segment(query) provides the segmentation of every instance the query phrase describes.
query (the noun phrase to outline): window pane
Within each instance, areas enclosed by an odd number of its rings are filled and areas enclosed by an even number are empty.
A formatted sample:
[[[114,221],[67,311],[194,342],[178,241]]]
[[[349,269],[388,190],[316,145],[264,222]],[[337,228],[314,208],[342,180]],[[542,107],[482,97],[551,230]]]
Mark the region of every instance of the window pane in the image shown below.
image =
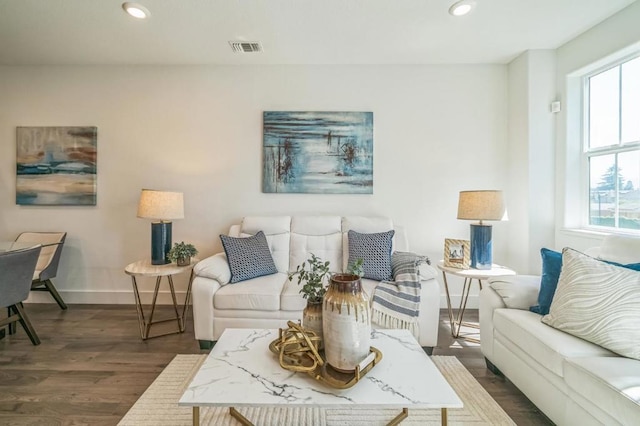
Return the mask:
[[[616,200],[615,185],[615,178],[616,174],[615,165],[615,155],[605,155],[603,156],[591,157],[589,161],[590,189],[590,208],[589,223],[593,225],[615,227],[615,204]]]
[[[621,181],[619,199],[619,227],[627,229],[640,229],[640,151],[635,151],[631,152],[621,153],[618,156],[618,168]]]
[[[589,79],[589,147],[594,148],[618,144],[619,122],[619,67],[615,67],[611,69],[594,76]]]
[[[640,141],[640,57],[622,65],[622,102],[621,121],[622,125],[621,130],[621,139],[622,143]]]

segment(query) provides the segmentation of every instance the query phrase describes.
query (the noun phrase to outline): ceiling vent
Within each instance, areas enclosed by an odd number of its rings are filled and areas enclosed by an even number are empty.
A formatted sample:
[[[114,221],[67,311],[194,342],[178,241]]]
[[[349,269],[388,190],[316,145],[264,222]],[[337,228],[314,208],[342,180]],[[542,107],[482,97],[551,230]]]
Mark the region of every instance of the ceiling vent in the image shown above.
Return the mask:
[[[261,44],[258,42],[240,42],[230,41],[229,43],[232,49],[236,53],[247,53],[262,52],[263,50]]]

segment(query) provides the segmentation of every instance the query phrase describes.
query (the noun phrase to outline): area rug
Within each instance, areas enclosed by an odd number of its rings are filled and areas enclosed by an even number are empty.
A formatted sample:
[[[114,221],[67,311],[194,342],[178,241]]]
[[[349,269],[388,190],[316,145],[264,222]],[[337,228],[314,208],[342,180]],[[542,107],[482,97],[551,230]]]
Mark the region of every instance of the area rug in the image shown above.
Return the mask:
[[[178,407],[177,402],[188,385],[190,380],[204,360],[207,355],[177,355],[138,400],[120,422],[119,426],[169,426],[192,425],[192,409],[188,407]],[[238,408],[239,412],[259,426],[366,426],[385,425],[396,416],[398,410],[386,409],[356,409],[347,407],[338,409],[303,408]],[[511,419],[454,356],[432,356],[433,361],[464,403],[464,409],[448,409],[449,425],[516,425]],[[228,408],[212,407],[201,409],[200,424],[208,426],[238,426],[238,422],[230,416]],[[408,418],[403,421],[401,425],[440,425],[440,410],[410,409]]]

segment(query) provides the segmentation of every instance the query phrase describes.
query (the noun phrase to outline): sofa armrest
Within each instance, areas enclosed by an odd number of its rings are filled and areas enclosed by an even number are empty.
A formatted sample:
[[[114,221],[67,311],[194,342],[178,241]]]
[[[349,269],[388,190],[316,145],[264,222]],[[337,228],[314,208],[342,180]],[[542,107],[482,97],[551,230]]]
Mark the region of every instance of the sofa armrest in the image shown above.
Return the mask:
[[[194,274],[198,277],[210,278],[217,281],[221,285],[228,284],[231,278],[231,273],[225,253],[219,253],[202,260],[194,266]]]
[[[214,299],[215,293],[222,287],[217,280],[200,276],[196,276],[193,281],[192,286],[192,300],[193,308],[194,330],[196,340],[214,341],[214,331],[213,327],[214,319]]]
[[[437,278],[437,271],[430,265],[425,263],[421,263],[418,268],[420,280],[424,281]]]
[[[507,308],[527,310],[532,306],[537,304],[538,295],[540,287],[540,277],[531,275],[518,275],[514,276],[507,276],[492,278],[488,280],[488,284],[502,299]]]
[[[494,338],[493,316],[496,309],[514,308],[515,309],[529,309],[529,307],[536,304],[540,283],[540,277],[536,276],[516,275],[517,276],[506,276],[493,278],[488,280],[488,285],[484,286],[480,293],[479,308],[479,315],[481,343],[481,349],[484,356],[488,359],[493,362]]]

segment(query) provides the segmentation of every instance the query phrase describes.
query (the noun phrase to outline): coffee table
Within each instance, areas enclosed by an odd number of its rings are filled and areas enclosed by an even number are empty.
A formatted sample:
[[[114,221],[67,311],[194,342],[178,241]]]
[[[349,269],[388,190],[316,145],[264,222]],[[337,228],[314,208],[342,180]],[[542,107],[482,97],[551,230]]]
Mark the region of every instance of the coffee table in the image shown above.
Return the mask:
[[[401,412],[388,424],[396,425],[408,416],[408,409],[441,409],[441,424],[447,425],[447,408],[463,408],[463,403],[412,335],[406,330],[373,330],[371,345],[382,352],[383,359],[357,383],[349,389],[335,389],[315,380],[307,374],[291,372],[280,367],[277,356],[269,350],[268,345],[280,335],[278,329],[226,329],[194,377],[179,401],[179,406],[193,406],[193,425],[199,425],[200,407],[219,406],[230,407],[230,414],[244,425],[253,425],[235,409],[244,406],[309,406],[325,408],[355,407],[396,408]]]

